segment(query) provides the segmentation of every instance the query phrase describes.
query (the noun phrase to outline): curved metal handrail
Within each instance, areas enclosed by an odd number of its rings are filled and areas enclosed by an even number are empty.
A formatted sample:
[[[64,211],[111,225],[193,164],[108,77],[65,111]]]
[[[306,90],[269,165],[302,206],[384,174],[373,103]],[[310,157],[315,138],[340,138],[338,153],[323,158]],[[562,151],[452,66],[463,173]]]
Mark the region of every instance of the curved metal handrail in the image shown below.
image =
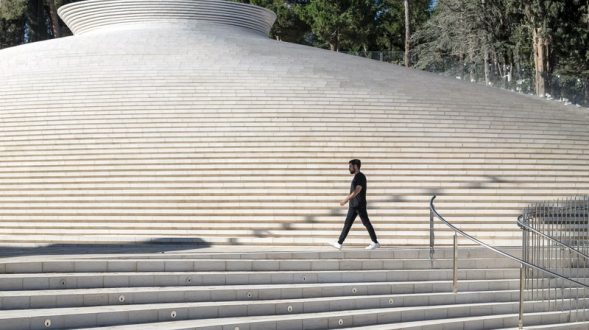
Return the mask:
[[[549,235],[543,233],[528,225],[523,222],[522,221],[523,217],[524,216],[520,215],[517,222],[518,226],[523,229],[528,230],[537,234],[562,246],[567,249],[576,253],[589,260],[589,255],[586,254],[572,247]]]
[[[586,288],[589,288],[589,285],[588,285],[567,277],[551,271],[542,267],[532,264],[510,254],[503,251],[499,250],[492,246],[488,244],[483,242],[459,229],[450,223],[439,214],[435,207],[433,203],[437,196],[435,194],[430,201],[430,210],[444,223],[449,227],[456,233],[458,233],[472,241],[497,253],[515,261],[522,265],[536,270],[571,282],[579,285]]]

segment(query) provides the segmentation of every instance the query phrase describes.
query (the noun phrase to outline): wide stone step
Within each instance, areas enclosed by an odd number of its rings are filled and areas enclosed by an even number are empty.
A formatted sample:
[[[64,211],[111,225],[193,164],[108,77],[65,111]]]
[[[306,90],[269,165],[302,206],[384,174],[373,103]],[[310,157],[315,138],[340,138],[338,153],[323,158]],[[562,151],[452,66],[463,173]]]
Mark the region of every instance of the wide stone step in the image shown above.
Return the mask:
[[[220,173],[227,171],[229,177],[232,170],[237,175],[259,175],[263,170],[274,176],[281,175],[287,177],[302,176],[317,177],[324,176],[323,181],[338,179],[346,176],[340,172],[341,164],[334,164],[330,167],[324,166],[319,166],[312,171],[303,164],[289,163],[266,164],[262,162],[257,165],[248,163],[216,163],[195,164],[194,160],[190,162],[181,159],[154,164],[150,161],[133,162],[129,161],[113,160],[107,163],[77,161],[73,164],[62,161],[52,163],[49,156],[47,162],[40,162],[20,161],[13,165],[9,158],[0,166],[0,174],[4,177],[17,177],[22,176],[23,171],[12,171],[17,164],[30,171],[32,177],[54,176],[61,172],[93,172],[112,171],[114,175],[118,172],[139,174],[149,171],[157,171],[163,174],[195,174],[194,171],[202,172],[204,176],[208,177],[215,173]],[[379,181],[390,181],[391,176],[403,178],[403,174],[418,175],[430,178],[437,174],[444,176],[443,170],[461,172],[454,180],[458,181],[477,175],[466,170],[516,171],[579,170],[583,169],[582,164],[570,164],[564,160],[560,162],[540,165],[536,163],[529,164],[524,168],[525,162],[509,164],[504,162],[493,164],[484,163],[485,157],[481,157],[478,162],[456,163],[440,160],[431,162],[432,173],[424,171],[427,167],[417,164],[418,159],[413,163],[406,160],[402,163],[398,160],[394,165],[380,166],[372,163],[371,158],[366,158],[371,164],[370,177]],[[565,178],[571,174],[567,172],[563,173]],[[437,155],[429,155],[436,160]],[[422,170],[422,174],[415,170]],[[423,159],[428,158],[424,154]]]
[[[389,260],[337,259],[279,260],[249,260],[245,259],[228,261],[221,259],[213,260],[167,259],[163,261],[135,259],[130,258],[123,260],[111,260],[107,259],[99,260],[52,261],[38,262],[8,262],[0,265],[0,273],[11,274],[36,273],[121,272],[155,272],[238,271],[313,271],[336,270],[411,270],[450,269],[453,265],[453,260],[436,258],[432,261],[424,259],[393,259]],[[458,259],[458,268],[475,269],[519,268],[519,264],[509,259],[504,258],[466,259]]]
[[[0,292],[0,310],[20,309],[53,308],[88,306],[167,303],[249,300],[292,299],[323,297],[335,297],[377,295],[395,295],[395,304],[401,303],[406,304],[415,303],[424,304],[424,296],[418,296],[412,301],[413,294],[424,293],[429,294],[429,304],[455,302],[458,296],[454,297],[451,281],[421,281],[413,282],[333,283],[307,284],[291,284],[231,285],[196,287],[191,286],[171,287],[104,288],[100,289],[39,290],[23,291],[8,291]],[[499,280],[468,280],[459,282],[459,291],[460,299],[474,299],[472,296],[476,290],[476,297],[487,297],[484,299],[500,299],[497,301],[510,301],[518,287],[518,281],[513,279],[501,279]]]
[[[320,229],[341,230],[343,225],[341,217],[335,221],[323,221],[320,223],[293,223],[285,221],[273,221],[273,223],[267,223],[260,221],[254,222],[240,223],[233,220],[210,222],[200,221],[159,223],[161,222],[143,223],[122,221],[112,222],[97,222],[89,221],[85,223],[61,221],[31,222],[22,223],[18,222],[0,221],[0,228],[11,229],[37,229],[41,228],[46,229],[82,229],[86,228],[101,229],[135,229],[139,230],[156,229],[208,230],[219,229],[243,229],[250,228],[271,230],[287,228],[294,230]],[[459,228],[465,230],[474,230],[478,232],[493,232],[498,230],[505,231],[520,231],[513,221],[506,223],[452,223]],[[374,226],[377,226],[378,230],[393,230],[418,231],[425,230],[429,231],[429,223],[415,223],[407,221],[403,223],[391,222],[381,220],[371,219]],[[451,231],[451,228],[437,228],[435,232]],[[436,228],[440,226],[440,224],[436,224]],[[583,228],[579,224],[577,228]]]
[[[70,235],[66,234],[60,235],[51,235],[40,233],[23,235],[0,235],[0,242],[7,247],[36,247],[58,245],[82,246],[107,244],[111,245],[148,244],[183,244],[195,246],[226,245],[279,246],[307,246],[312,247],[325,246],[327,241],[334,241],[338,237],[332,235],[321,237],[299,237],[295,238],[290,235],[283,237],[262,237],[240,236],[226,237],[228,235],[214,236],[191,235],[186,237],[155,235],[146,235],[142,236],[132,235]],[[380,240],[383,246],[396,246],[400,247],[415,246],[423,246],[429,244],[429,235],[424,233],[422,236],[409,238],[401,236]],[[368,246],[369,240],[367,233],[356,234],[351,232],[345,243],[343,249]],[[501,238],[476,236],[487,243],[498,246],[521,246],[521,238]],[[436,237],[435,246],[448,246],[453,244],[453,239],[451,234],[438,233]],[[460,244],[466,246],[473,246],[477,244],[463,239]]]
[[[360,271],[356,270],[344,271],[277,271],[268,272],[264,271],[250,272],[164,272],[134,273],[124,272],[100,273],[56,273],[34,274],[0,274],[0,289],[8,291],[23,290],[69,289],[118,287],[174,286],[185,285],[195,286],[212,285],[282,284],[291,283],[295,284],[310,283],[330,283],[404,281],[420,281],[448,280],[452,278],[452,270],[445,269],[427,270],[372,270]],[[520,269],[512,268],[488,269],[458,269],[458,276],[459,280],[485,280],[518,278]]]
[[[24,229],[2,228],[0,224],[0,235],[33,235],[38,234],[53,235],[92,236],[115,235],[122,235],[135,236],[137,239],[143,236],[148,238],[156,236],[163,237],[169,236],[193,238],[194,237],[209,237],[213,236],[222,237],[247,237],[253,235],[259,237],[285,238],[296,239],[300,237],[309,238],[309,232],[306,230],[262,230],[258,232],[251,229],[235,230],[237,229],[216,229],[210,230],[200,229],[189,231],[183,229],[173,230],[161,230],[156,229],[148,230],[136,229],[138,230],[126,229],[99,229],[95,228],[79,229],[72,228],[68,229]],[[393,238],[419,238],[424,239],[429,238],[429,231],[425,229],[418,231],[377,231],[379,239],[386,243],[386,239]],[[521,240],[521,232],[515,231],[499,232],[483,231],[475,235],[482,239],[491,238]],[[334,228],[331,230],[314,230],[313,235],[314,239],[325,238],[337,239],[341,232],[341,228]],[[368,237],[366,232],[359,228],[348,235],[352,238]],[[448,231],[435,233],[437,238],[450,238],[453,234]]]
[[[408,322],[397,322],[393,323],[368,326],[361,326],[350,328],[338,328],[345,330],[395,330],[399,329],[418,330],[460,329],[497,329],[504,326],[509,327],[510,330],[521,330],[518,326],[518,314],[510,314],[495,316],[497,315],[457,318],[451,318],[439,320],[431,320]],[[526,329],[542,329],[547,326],[547,329],[572,330],[587,330],[584,323],[565,323],[568,316],[568,312],[557,312],[526,313],[524,325]],[[116,327],[117,330],[127,330],[123,327]],[[541,325],[539,326],[534,324],[545,324],[548,323],[553,323],[555,324]],[[131,330],[133,326],[130,326],[126,329]]]
[[[366,158],[375,169],[397,166],[403,169],[410,165],[426,160],[438,165],[452,165],[461,164],[465,167],[496,164],[506,169],[524,165],[531,166],[581,166],[588,160],[581,156],[551,155],[537,157],[533,159],[512,158],[508,156],[501,159],[495,159],[482,154],[468,159],[446,158],[441,155],[413,155],[409,153],[405,153],[394,159],[382,159],[374,157]],[[44,151],[43,155],[33,154],[29,156],[9,156],[10,151],[0,157],[4,164],[8,165],[12,163],[21,164],[29,162],[29,166],[40,165],[66,165],[70,163],[79,164],[108,164],[129,162],[139,164],[161,163],[192,164],[196,157],[190,156],[182,157],[163,150],[158,153],[145,154],[139,151],[132,154],[120,154],[80,153],[75,153],[68,155]],[[226,164],[231,164],[238,168],[254,162],[254,160],[244,157],[236,157],[224,160],[221,154],[211,158],[200,160],[203,164],[228,166]],[[278,168],[286,166],[303,166],[290,156],[272,159],[261,154],[257,161],[261,164],[272,162]],[[307,156],[306,161],[313,161],[315,168],[325,170],[339,168],[345,160],[336,158],[336,162],[320,159],[311,159]],[[385,181],[394,178],[398,180],[410,180],[412,176],[407,177],[394,173],[387,175],[371,174],[371,179],[378,181]],[[456,181],[466,180],[475,176],[468,173],[464,173],[451,178],[445,178],[445,180]],[[338,179],[344,176],[340,173],[323,175],[326,180]],[[505,180],[529,180],[529,177],[505,176]],[[430,181],[434,178],[425,174],[418,177],[426,181]],[[566,172],[561,176],[565,178],[569,177]],[[285,179],[297,180],[293,177],[285,177]],[[314,177],[311,172],[304,175]],[[48,173],[45,177],[50,178],[52,174]],[[212,176],[213,179],[222,178],[218,176]],[[267,177],[268,181],[275,178]],[[36,175],[33,179],[40,176]]]
[[[589,321],[585,321],[583,322],[572,322],[556,324],[547,324],[539,325],[525,326],[525,329],[534,330],[585,330],[589,329]],[[511,327],[509,328],[505,328],[500,330],[520,330],[519,327]],[[585,314],[583,317],[581,314],[580,318],[588,319],[589,315]]]
[[[328,248],[321,250],[313,249],[309,251],[298,249],[294,251],[283,250],[279,247],[275,247],[268,251],[254,252],[249,251],[241,252],[230,251],[214,252],[200,252],[199,250],[185,251],[167,251],[155,254],[138,253],[126,254],[124,253],[107,255],[112,260],[133,258],[152,259],[223,259],[227,260],[244,259],[260,260],[258,259],[289,260],[328,259],[381,259],[385,260],[390,259],[425,259],[429,260],[430,254],[430,248],[406,248],[402,247],[390,248],[382,248],[370,251],[362,249],[339,250],[339,251]],[[458,259],[469,258],[497,258],[498,254],[486,248],[478,247],[464,247],[460,246],[458,252]],[[447,259],[453,258],[453,249],[446,247],[436,247],[434,258]],[[521,256],[521,249],[516,247],[499,247],[499,249],[512,255],[517,256]],[[101,255],[94,256],[86,254],[73,257],[77,259],[93,259],[105,257]],[[190,250],[190,248],[181,249],[181,245],[177,250]],[[250,247],[242,247],[246,250]]]
[[[456,294],[451,293],[403,295],[396,296],[388,295],[359,296],[347,297],[328,297],[297,299],[232,301],[193,303],[165,303],[151,304],[117,305],[86,307],[0,311],[0,324],[13,324],[19,321],[23,322],[23,313],[34,324],[40,319],[49,318],[54,326],[62,324],[69,328],[74,323],[78,327],[85,327],[131,323],[164,321],[178,319],[204,319],[234,317],[261,316],[332,312],[345,310],[349,311],[395,307],[407,310],[423,310],[427,315],[429,310],[441,305],[447,307],[445,312],[455,317],[469,315],[478,304],[487,307],[493,306],[493,313],[497,313],[498,307],[503,307],[503,311],[513,309],[518,296],[517,290],[506,293],[502,292],[493,296],[493,292],[481,293],[476,292]],[[434,318],[440,318],[432,313],[429,317]],[[540,305],[530,301],[529,305]],[[171,316],[175,310],[176,317]]]
[[[55,260],[68,261],[102,259],[106,258],[110,260],[133,259],[151,260],[184,259],[200,260],[205,259],[222,259],[227,261],[244,259],[249,260],[298,260],[321,259],[359,259],[368,260],[377,259],[381,260],[398,259],[423,259],[430,260],[430,249],[421,247],[385,247],[374,250],[366,250],[362,248],[355,248],[336,250],[330,246],[312,247],[306,249],[290,246],[276,246],[272,247],[244,246],[195,247],[189,245],[167,244],[151,244],[143,245],[132,245],[111,246],[105,245],[72,247],[68,246],[59,246],[43,248],[40,256],[29,256],[26,250],[20,251],[13,249],[6,251],[0,249],[0,253],[5,252],[9,258],[3,260],[7,262],[18,261],[44,261]],[[488,249],[477,246],[460,246],[458,252],[458,259],[475,258],[479,259],[490,258],[498,258],[498,254]],[[453,259],[453,247],[436,246],[434,259]],[[514,256],[521,256],[521,248],[509,246],[497,248]],[[51,259],[47,260],[46,254],[52,255]],[[23,256],[19,256],[18,252],[24,252]]]
[[[95,319],[83,318],[74,318],[67,320],[49,312],[26,319],[14,319],[14,323],[2,322],[10,326],[12,330],[29,329],[40,329],[49,319],[56,328],[84,327],[81,323],[95,322],[89,327],[102,326],[109,326],[111,330],[142,329],[232,329],[239,327],[239,329],[320,329],[379,324],[398,323],[389,326],[394,328],[408,322],[421,322],[420,326],[437,319],[437,325],[456,322],[464,324],[466,318],[470,321],[469,328],[478,323],[478,329],[488,329],[513,325],[517,325],[516,311],[519,304],[510,302],[455,305],[445,305],[422,307],[412,307],[365,309],[297,314],[294,308],[289,313],[289,303],[285,301],[283,315],[269,316],[253,316],[231,317],[231,313],[236,311],[229,309],[223,310],[227,317],[192,319],[201,317],[204,311],[195,308],[171,306],[155,315],[151,313],[140,314],[136,316],[129,312],[124,313],[116,318],[108,318],[99,313]],[[549,323],[562,323],[568,313],[561,312],[528,313],[528,324]],[[547,310],[547,303],[531,302],[530,306],[539,311]],[[190,320],[180,321],[173,320],[190,318]],[[112,327],[117,324],[124,326]]]

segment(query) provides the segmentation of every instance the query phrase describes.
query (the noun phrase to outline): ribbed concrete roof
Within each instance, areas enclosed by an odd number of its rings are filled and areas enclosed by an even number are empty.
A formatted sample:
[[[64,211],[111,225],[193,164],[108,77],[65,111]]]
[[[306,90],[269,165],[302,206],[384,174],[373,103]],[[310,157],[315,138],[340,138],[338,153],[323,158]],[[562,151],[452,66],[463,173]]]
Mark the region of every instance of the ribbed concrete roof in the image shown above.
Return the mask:
[[[269,39],[264,35],[272,18],[266,11],[223,1],[148,1],[149,7],[130,0],[85,1],[61,8],[60,13],[75,32],[76,36],[0,50],[0,234],[0,242],[45,242],[68,241],[99,242],[160,239],[197,238],[210,242],[256,244],[316,244],[338,236],[346,212],[337,203],[349,190],[348,159],[361,158],[368,181],[369,213],[383,244],[427,244],[428,198],[439,193],[438,208],[448,219],[487,242],[499,244],[517,244],[519,240],[515,219],[527,202],[588,192],[589,184],[589,113],[585,110],[379,62]],[[354,244],[368,243],[368,237],[358,220],[347,242]],[[440,232],[440,242],[449,242],[450,232]],[[205,15],[204,7],[215,9],[212,16]],[[181,20],[168,15],[175,12],[185,16]],[[108,7],[117,9],[108,16]]]
[[[187,21],[198,22],[211,22],[242,27],[258,31],[266,35],[268,34],[276,18],[274,13],[264,8],[244,4],[213,0],[176,0],[172,1],[152,0],[87,0],[66,5],[59,8],[58,13],[71,30],[76,35],[113,26],[118,27],[122,24],[127,24],[168,21],[177,22]]]

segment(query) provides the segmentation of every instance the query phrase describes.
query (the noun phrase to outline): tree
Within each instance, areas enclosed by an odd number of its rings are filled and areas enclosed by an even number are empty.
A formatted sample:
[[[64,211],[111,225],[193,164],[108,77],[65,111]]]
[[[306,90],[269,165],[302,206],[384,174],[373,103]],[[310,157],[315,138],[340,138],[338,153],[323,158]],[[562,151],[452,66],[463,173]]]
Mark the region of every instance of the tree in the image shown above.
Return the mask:
[[[60,29],[59,25],[60,25],[56,7],[54,0],[46,0],[48,6],[50,17],[51,22],[51,26],[54,38],[59,38],[60,36]]]
[[[368,51],[375,43],[375,23],[377,16],[377,2],[373,0],[342,0],[338,1],[324,0],[311,0],[308,5],[299,8],[298,12],[300,16],[311,28],[313,34],[333,51],[339,51],[343,48],[350,50],[359,50]]]
[[[310,32],[310,28],[299,16],[296,10],[296,6],[303,6],[309,3],[309,0],[235,0],[235,2],[246,3],[263,7],[273,11],[277,16],[276,21],[270,33],[271,37],[281,41],[300,43],[305,43],[305,36]]]
[[[430,0],[410,0],[410,10],[405,12],[404,1],[400,0],[382,0],[379,4],[376,23],[376,48],[383,50],[396,51],[404,51],[405,55],[409,55],[409,61],[405,61],[404,56],[399,58],[400,61],[411,63],[414,53],[411,46],[413,41],[411,35],[413,30],[421,28],[430,16],[430,12],[429,8],[430,4]],[[405,13],[410,14],[407,19]]]
[[[26,14],[28,33],[28,41],[32,42],[45,40],[49,38],[49,28],[47,24],[47,19],[45,15],[44,4],[44,0],[29,0],[27,9]]]
[[[569,4],[565,7],[563,17],[567,17],[559,23],[557,28],[554,32],[553,43],[558,46],[553,48],[553,63],[555,75],[552,80],[552,84],[551,94],[556,97],[565,98],[579,104],[589,105],[589,2],[583,2],[577,1]]]
[[[380,49],[393,51],[404,49],[404,38],[403,36],[404,22],[403,18],[404,14],[400,1],[396,0],[385,0],[382,1],[378,10],[376,28],[376,37],[377,47]]]
[[[71,33],[59,18],[57,14],[57,7],[69,3],[81,0],[0,0],[0,48],[4,48],[18,45],[23,43],[39,41],[62,36],[65,29],[65,35],[71,35]]]
[[[25,19],[24,14],[27,7],[27,0],[2,0],[0,3],[0,49],[15,46],[24,43],[24,33]]]
[[[311,0],[307,6],[298,8],[298,12],[303,21],[307,23],[311,28],[313,33],[322,41],[329,45],[329,49],[333,51],[339,51],[342,40],[342,35],[349,31],[351,24],[351,19],[349,10],[349,0],[336,1],[326,0]]]
[[[553,48],[554,34],[555,30],[560,23],[568,18],[563,16],[566,7],[572,5],[575,1],[547,0],[513,0],[514,2],[525,15],[526,23],[532,34],[531,38],[535,71],[535,90],[537,95],[544,96],[549,88],[549,79],[553,70]]]
[[[418,44],[415,48],[419,58],[417,67],[438,71],[444,71],[454,67],[461,68],[456,74],[464,76],[466,70],[472,81],[478,80],[478,70],[482,69],[484,79],[487,84],[491,83],[491,76],[493,72],[497,72],[503,77],[510,77],[514,62],[518,57],[514,55],[513,43],[511,37],[521,17],[510,11],[505,1],[440,0],[432,18],[414,36],[414,42]]]

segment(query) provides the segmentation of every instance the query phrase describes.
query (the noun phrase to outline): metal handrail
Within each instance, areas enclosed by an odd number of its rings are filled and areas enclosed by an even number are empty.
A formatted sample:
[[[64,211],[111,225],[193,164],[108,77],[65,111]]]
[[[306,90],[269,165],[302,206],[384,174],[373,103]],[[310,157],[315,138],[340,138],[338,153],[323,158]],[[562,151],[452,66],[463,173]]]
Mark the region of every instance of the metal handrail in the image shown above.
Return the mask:
[[[459,229],[446,220],[436,209],[434,205],[434,201],[437,197],[435,194],[430,201],[430,258],[433,264],[434,248],[434,228],[433,223],[434,219],[434,215],[454,231],[453,248],[453,291],[457,293],[457,233],[458,233],[481,246],[487,248],[520,264],[520,277],[519,300],[519,314],[518,325],[521,330],[523,327],[523,315],[524,311],[523,307],[524,301],[525,266],[555,277],[569,281],[585,288],[589,288],[589,286],[583,283],[551,271],[542,267],[532,264],[522,259],[500,250],[488,244],[483,242]]]
[[[589,255],[586,254],[570,246],[551,236],[541,232],[534,228],[522,222],[523,217],[521,214],[518,218],[518,219],[517,223],[519,227],[525,230],[528,230],[537,234],[547,239],[552,241],[557,244],[569,250],[578,254],[587,259],[589,259]]]

